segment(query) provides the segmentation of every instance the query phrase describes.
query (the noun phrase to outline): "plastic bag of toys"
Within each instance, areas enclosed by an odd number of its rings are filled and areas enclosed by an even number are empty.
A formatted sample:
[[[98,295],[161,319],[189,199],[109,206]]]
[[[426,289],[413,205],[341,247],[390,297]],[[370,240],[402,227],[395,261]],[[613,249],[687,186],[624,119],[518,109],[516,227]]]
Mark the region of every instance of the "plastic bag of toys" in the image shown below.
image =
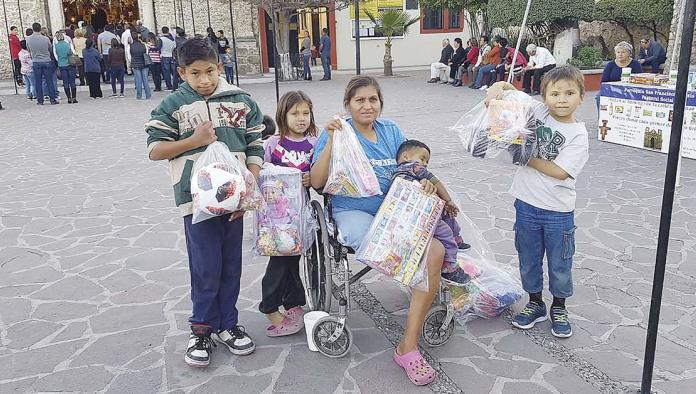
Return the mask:
[[[256,210],[264,203],[254,177],[246,167],[229,149],[223,142],[214,142],[207,147],[205,151],[196,161],[192,169],[191,184],[191,191],[193,203],[193,214],[192,223],[194,224],[213,217],[219,216],[240,210]]]
[[[357,259],[402,284],[422,290],[428,290],[427,271],[425,256],[443,210],[444,202],[435,195],[426,195],[418,182],[411,182],[397,177],[393,183],[356,254]]]
[[[327,182],[323,189],[323,193],[352,197],[368,197],[382,194],[379,183],[372,167],[359,142],[354,130],[345,120],[341,120],[342,129],[334,131],[333,137],[332,154]]]
[[[307,191],[302,185],[302,172],[298,169],[276,166],[265,164],[259,175],[259,185],[265,200],[265,205],[255,213],[255,250],[257,254],[265,256],[289,256],[301,254],[314,243],[314,229],[313,220],[309,206],[309,197]]]
[[[455,319],[461,324],[476,317],[491,318],[498,316],[521,299],[524,293],[519,276],[512,267],[505,266],[492,260],[477,258],[462,252],[458,253],[458,263],[472,278],[470,282],[463,287],[452,292],[452,299],[455,309]]]
[[[526,165],[531,157],[536,157],[536,120],[535,111],[541,104],[523,92],[512,90],[503,91],[503,99],[492,99],[487,107],[483,101],[465,114],[452,128],[459,136],[466,150],[475,157],[482,158],[494,158],[520,165]]]

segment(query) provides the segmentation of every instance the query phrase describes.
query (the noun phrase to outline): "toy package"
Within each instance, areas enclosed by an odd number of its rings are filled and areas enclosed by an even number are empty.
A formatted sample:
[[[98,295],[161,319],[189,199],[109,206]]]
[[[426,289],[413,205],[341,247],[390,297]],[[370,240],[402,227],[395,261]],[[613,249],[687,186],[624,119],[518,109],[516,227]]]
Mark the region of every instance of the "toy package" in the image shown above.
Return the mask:
[[[488,259],[477,258],[460,251],[458,255],[458,263],[473,279],[463,287],[457,288],[451,287],[452,301],[455,308],[455,319],[461,324],[476,317],[491,318],[498,316],[521,299],[524,293],[519,276],[512,268]]]
[[[314,243],[314,229],[313,220],[309,206],[309,198],[305,189],[302,185],[302,172],[297,169],[272,165],[266,163],[260,173],[258,181],[266,204],[255,213],[255,250],[257,254],[265,256],[283,256],[300,255]]]
[[[253,175],[246,167],[228,148],[224,143],[214,142],[207,147],[205,151],[193,165],[191,180],[191,191],[193,203],[193,214],[192,223],[194,224],[213,217],[219,216],[240,210],[256,210],[262,205],[263,200]]]
[[[428,290],[425,256],[445,203],[435,195],[427,195],[423,192],[419,183],[396,178],[374,219],[361,246],[356,253],[357,259],[402,284],[422,290]]]
[[[531,157],[535,157],[536,147],[536,119],[534,115],[534,107],[543,105],[523,92],[510,90],[503,92],[503,98],[491,100],[487,108],[483,101],[468,112],[451,128],[459,134],[465,149],[475,157],[484,158],[498,158],[520,165],[526,165]],[[509,154],[501,154],[505,151]]]
[[[372,167],[359,142],[354,130],[345,120],[341,120],[342,128],[333,132],[332,154],[327,182],[323,189],[323,193],[352,197],[368,197],[382,194],[379,183]]]

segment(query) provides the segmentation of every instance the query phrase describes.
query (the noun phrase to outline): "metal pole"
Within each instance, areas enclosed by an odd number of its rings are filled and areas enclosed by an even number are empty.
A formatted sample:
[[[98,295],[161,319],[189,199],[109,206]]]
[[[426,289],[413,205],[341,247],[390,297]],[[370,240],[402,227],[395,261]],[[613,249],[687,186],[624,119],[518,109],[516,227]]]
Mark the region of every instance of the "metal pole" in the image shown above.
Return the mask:
[[[651,387],[662,297],[674,197],[678,162],[679,157],[688,84],[689,65],[691,56],[694,30],[694,24],[696,20],[696,0],[687,0],[687,5],[685,9],[682,39],[678,70],[680,76],[677,81],[673,109],[673,119],[671,129],[669,149],[666,170],[656,257],[656,264],[654,274],[648,328],[644,358],[641,393],[646,394],[651,393]]]
[[[179,0],[179,9],[181,22],[182,26],[181,26],[184,31],[186,31],[185,19],[183,9],[183,0]],[[175,35],[176,37],[176,32]]]
[[[19,18],[21,33],[24,38],[24,34],[23,19],[21,13],[21,9],[20,2],[21,1],[17,0],[17,7]]]
[[[516,59],[519,52],[519,50],[526,25],[531,5],[532,0],[528,0],[522,23],[518,37],[510,68],[508,79],[508,83],[512,83]]]
[[[189,0],[190,4],[190,8],[191,12],[193,29],[193,34],[195,37],[196,33],[195,24],[195,19],[192,0]]]
[[[174,8],[174,27],[178,26],[177,19],[177,5],[176,0],[173,0]],[[173,29],[171,29],[175,32],[177,30]],[[173,34],[176,35],[176,33]]]
[[[274,67],[275,85],[276,101],[278,104],[279,100],[279,83],[278,76],[279,60],[277,46],[276,22],[274,17],[276,12],[273,9],[273,3],[271,0],[271,10],[272,14],[271,18],[273,26],[273,45]]]
[[[9,41],[10,39],[10,33],[8,21],[7,17],[7,13],[6,9],[5,0],[2,0],[2,1],[4,20],[6,27],[6,31],[8,39],[8,49],[10,53],[10,60],[12,63],[12,68],[13,72],[12,79],[14,83],[15,93],[16,94],[18,94],[17,77],[16,79],[15,70],[15,66],[13,61],[11,58],[11,49]]]
[[[354,17],[355,39],[356,53],[355,57],[356,65],[356,75],[361,75],[360,45],[360,34],[359,11],[359,0],[354,0]]]
[[[211,27],[211,18],[210,11],[209,0],[206,0],[207,11],[208,27]]]
[[[232,37],[233,53],[235,65],[235,76],[238,87],[239,85],[239,76],[237,56],[237,48],[235,34],[235,30],[233,17],[232,0],[229,0],[229,9],[230,13],[231,31]]]

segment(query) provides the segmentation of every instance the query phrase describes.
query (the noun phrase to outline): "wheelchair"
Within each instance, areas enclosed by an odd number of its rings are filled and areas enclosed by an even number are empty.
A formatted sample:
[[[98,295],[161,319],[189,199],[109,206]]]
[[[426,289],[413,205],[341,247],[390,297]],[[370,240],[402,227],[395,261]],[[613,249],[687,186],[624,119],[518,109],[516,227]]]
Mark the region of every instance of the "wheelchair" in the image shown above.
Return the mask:
[[[353,341],[352,334],[346,322],[351,307],[350,294],[350,286],[371,271],[372,267],[366,266],[353,275],[349,263],[348,256],[356,253],[353,249],[342,244],[339,238],[337,229],[332,213],[331,197],[323,195],[324,205],[315,199],[311,200],[312,215],[317,224],[315,231],[315,243],[303,255],[301,262],[301,273],[308,305],[312,311],[323,311],[330,314],[317,321],[313,329],[312,338],[320,353],[331,358],[339,358],[345,356],[349,351]],[[438,298],[427,314],[422,327],[421,341],[429,347],[442,346],[450,340],[454,331],[454,310],[448,285],[441,282]],[[332,315],[332,298],[338,301],[337,315]]]

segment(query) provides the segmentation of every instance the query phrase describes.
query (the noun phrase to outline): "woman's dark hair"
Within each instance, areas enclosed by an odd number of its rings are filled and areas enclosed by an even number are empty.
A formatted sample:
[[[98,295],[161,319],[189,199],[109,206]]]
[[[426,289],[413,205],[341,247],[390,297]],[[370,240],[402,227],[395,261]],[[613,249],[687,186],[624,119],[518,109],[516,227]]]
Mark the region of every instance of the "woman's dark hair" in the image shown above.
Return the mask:
[[[482,40],[486,43],[489,43],[490,40],[488,36],[487,35],[483,35],[479,38],[484,39]]]
[[[30,28],[27,28],[25,31],[25,36],[29,36],[33,34],[34,30]]]
[[[27,50],[28,48],[26,42],[26,40],[22,40],[21,39],[20,44],[21,49]]]
[[[93,48],[94,46],[94,41],[91,39],[87,39],[85,43],[87,49],[88,48]]]
[[[502,36],[499,40],[500,43],[502,47],[507,47],[509,43],[507,39],[503,37]]]
[[[121,46],[120,42],[117,38],[113,38],[111,41],[111,47],[114,48],[120,48]]]
[[[185,67],[190,65],[198,60],[202,60],[209,61],[213,63],[218,63],[218,54],[217,49],[210,46],[207,38],[195,37],[184,42],[178,50],[178,58],[179,64]]]
[[[177,37],[185,37],[185,33],[186,34],[184,29],[179,27],[176,27],[175,29]]]
[[[453,40],[458,43],[461,48],[462,44],[462,39],[458,37]]]
[[[431,153],[430,149],[427,145],[420,141],[412,139],[410,139],[403,142],[400,146],[397,151],[397,156],[396,154],[397,161],[399,160],[401,155],[405,152],[415,148],[421,148],[426,150],[429,154]]]
[[[377,92],[380,103],[380,113],[382,109],[383,111],[384,103],[382,92],[380,87],[377,81],[374,77],[366,75],[360,75],[352,77],[348,84],[345,90],[343,101],[344,107],[348,107],[348,105],[352,99],[355,95],[358,89],[371,86],[374,87]]]
[[[286,93],[281,97],[277,106],[276,119],[281,140],[285,137],[288,131],[287,118],[288,113],[296,104],[305,103],[308,105],[310,112],[310,123],[305,135],[316,136],[318,132],[318,128],[316,125],[313,110],[313,103],[307,94],[302,91],[291,91]]]
[[[478,40],[477,40],[473,38],[470,41],[472,47],[477,47],[478,49],[479,45]]]
[[[274,121],[273,118],[268,115],[263,115],[263,119],[262,123],[265,125],[265,129],[262,132],[262,139],[265,140],[267,139],[276,133],[276,126]]]

